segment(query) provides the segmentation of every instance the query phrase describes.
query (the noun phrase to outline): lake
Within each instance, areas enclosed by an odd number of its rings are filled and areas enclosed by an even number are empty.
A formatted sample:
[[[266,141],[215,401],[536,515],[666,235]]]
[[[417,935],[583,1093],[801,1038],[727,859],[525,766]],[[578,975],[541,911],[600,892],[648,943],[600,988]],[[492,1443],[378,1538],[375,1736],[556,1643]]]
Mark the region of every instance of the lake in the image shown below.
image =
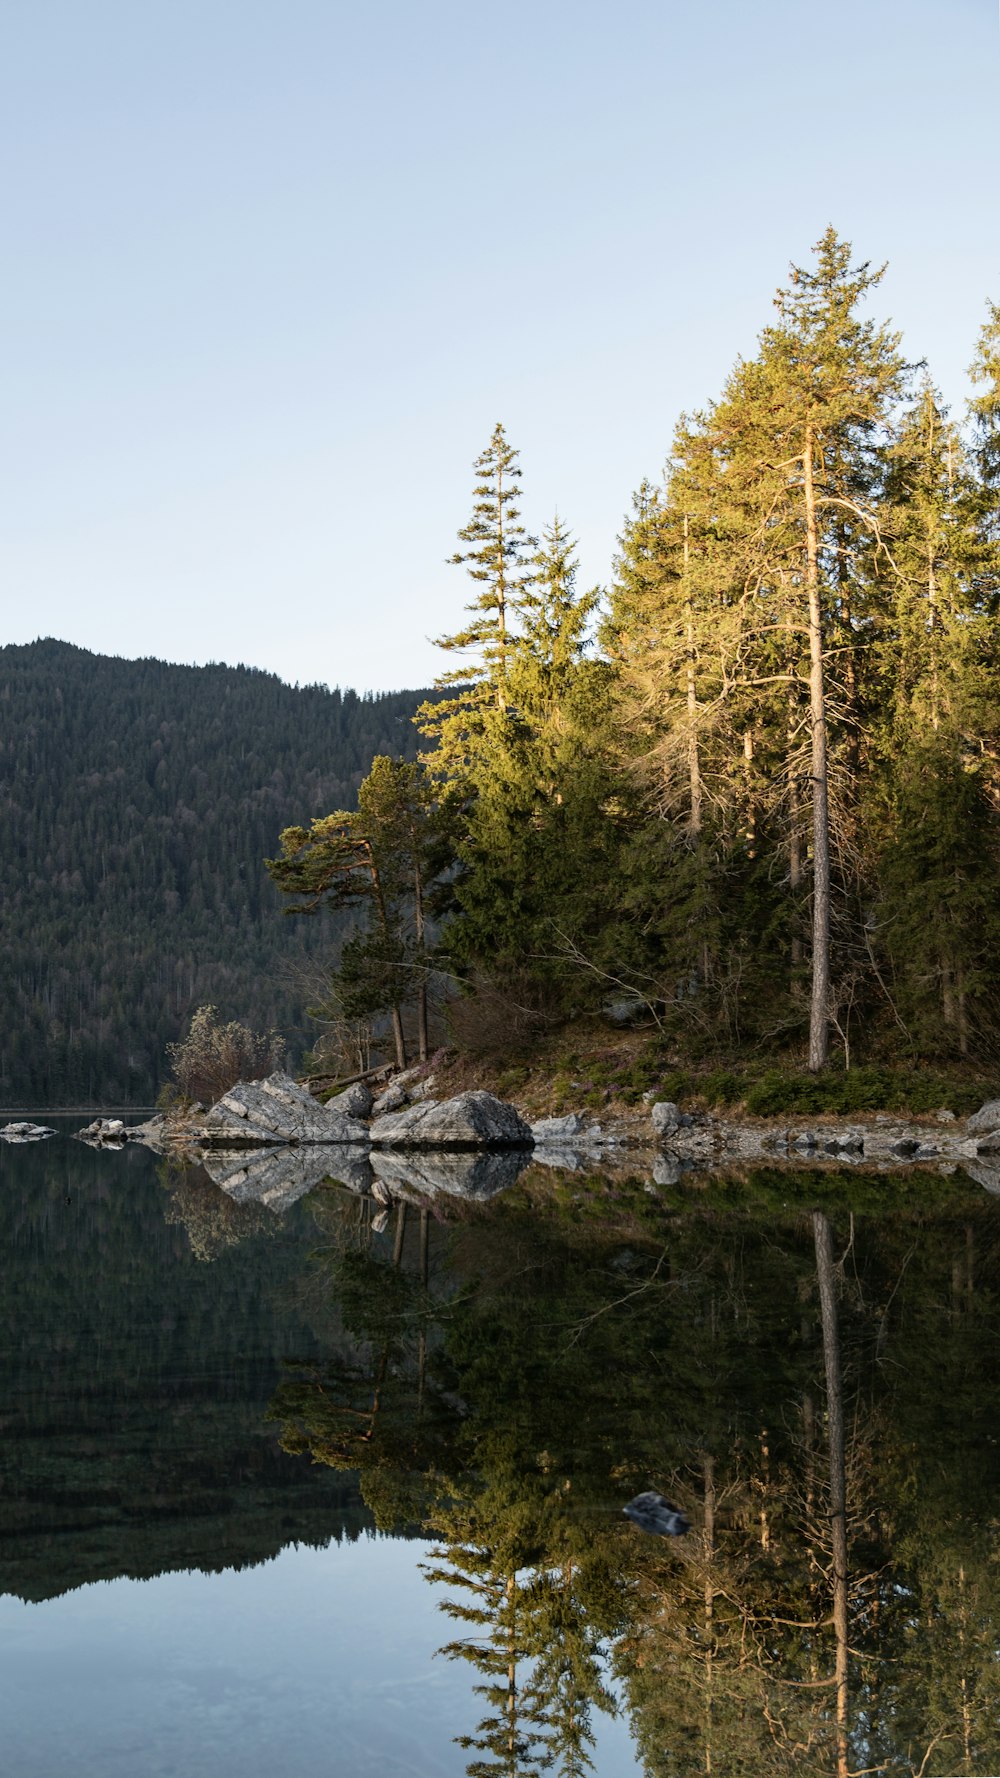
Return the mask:
[[[959,1173],[757,1170],[656,1182],[640,1164],[595,1177],[538,1167],[438,1181],[426,1169],[399,1170],[389,1186],[312,1181],[298,1158],[260,1182],[167,1163],[145,1149],[94,1150],[69,1138],[74,1119],[47,1143],[0,1146],[0,1213],[5,1223],[0,1549],[3,1769],[22,1778],[254,1778],[282,1770],[436,1778],[464,1774],[828,1774],[865,1769],[981,1778],[1000,1770],[1000,1201]],[[644,1533],[621,1509],[643,1490],[658,1490],[683,1515],[679,1537]]]

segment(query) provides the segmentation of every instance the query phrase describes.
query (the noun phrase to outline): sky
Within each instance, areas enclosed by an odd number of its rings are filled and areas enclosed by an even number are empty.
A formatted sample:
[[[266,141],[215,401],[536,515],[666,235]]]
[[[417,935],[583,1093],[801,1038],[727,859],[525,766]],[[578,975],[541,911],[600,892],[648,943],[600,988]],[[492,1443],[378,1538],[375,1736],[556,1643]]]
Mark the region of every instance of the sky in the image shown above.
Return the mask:
[[[471,507],[472,465],[499,419],[521,456],[524,520],[537,533],[557,510],[579,540],[581,585],[608,584],[617,534],[640,479],[660,475],[679,413],[708,402],[772,316],[772,295],[830,222],[864,260],[890,263],[871,312],[892,319],[958,415],[988,297],[1000,301],[1000,32],[996,0],[851,0],[809,8],[797,0],[511,0],[496,9],[456,0],[142,0],[9,0],[0,19],[0,204],[5,269],[0,284],[0,642],[53,635],[103,653],[263,666],[289,681],[379,690],[426,684],[450,666],[432,639],[459,627],[472,584],[448,560]]]

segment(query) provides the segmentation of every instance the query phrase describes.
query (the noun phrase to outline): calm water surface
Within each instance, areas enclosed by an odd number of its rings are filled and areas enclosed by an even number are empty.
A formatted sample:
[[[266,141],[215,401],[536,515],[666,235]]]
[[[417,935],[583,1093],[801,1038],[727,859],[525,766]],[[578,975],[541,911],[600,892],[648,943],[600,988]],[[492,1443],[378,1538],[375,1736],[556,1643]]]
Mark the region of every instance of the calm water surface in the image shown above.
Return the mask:
[[[5,1276],[0,1354],[4,1451],[0,1499],[0,1769],[23,1778],[237,1778],[291,1769],[354,1775],[566,1774],[837,1773],[837,1769],[982,1776],[1000,1771],[1000,1202],[960,1175],[756,1172],[657,1185],[646,1175],[590,1179],[533,1166],[521,1173],[348,1170],[348,1185],[314,1184],[300,1159],[245,1178],[240,1162],[214,1164],[228,1191],[199,1169],[171,1169],[144,1150],[93,1151],[63,1135],[41,1145],[0,1147]],[[620,1513],[632,1495],[651,1486],[669,1496],[691,1523],[681,1538],[646,1537]],[[838,1409],[843,1417],[848,1568],[839,1576],[836,1531]],[[849,1631],[838,1653],[837,1588]]]

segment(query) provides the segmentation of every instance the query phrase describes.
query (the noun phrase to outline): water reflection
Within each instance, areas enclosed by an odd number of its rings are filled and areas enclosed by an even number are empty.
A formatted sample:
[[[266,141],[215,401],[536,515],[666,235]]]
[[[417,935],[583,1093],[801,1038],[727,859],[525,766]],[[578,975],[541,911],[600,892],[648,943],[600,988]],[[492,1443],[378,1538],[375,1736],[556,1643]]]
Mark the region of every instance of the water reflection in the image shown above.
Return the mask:
[[[585,1770],[596,1715],[621,1701],[649,1778],[695,1773],[985,1773],[1000,1765],[1000,1524],[997,1517],[998,1206],[961,1176],[830,1174],[752,1173],[649,1190],[649,1179],[582,1180],[532,1169],[489,1207],[432,1200],[419,1216],[401,1202],[380,1238],[331,1197],[316,1212],[327,1241],[318,1259],[351,1341],[330,1363],[298,1366],[272,1400],[286,1448],[361,1474],[362,1494],[382,1527],[421,1526],[438,1541],[426,1574],[457,1630],[441,1654],[470,1664],[474,1705],[462,1736],[471,1774]],[[677,1502],[693,1528],[677,1540],[646,1537],[622,1516],[622,1505],[650,1486]]]
[[[472,1774],[610,1773],[603,1724],[617,1710],[648,1777],[885,1772],[978,1775],[1000,1770],[998,1443],[1000,1204],[964,1175],[763,1170],[710,1178],[624,1156],[615,1174],[545,1169],[516,1157],[439,1156],[278,1154],[211,1157],[211,1173],[57,1142],[0,1152],[0,1214],[6,1247],[5,1476],[0,1492],[2,1589],[35,1600],[97,1578],[252,1565],[288,1545],[353,1539],[365,1525],[423,1537],[424,1593],[442,1604],[440,1672],[468,1679],[460,1703],[452,1686],[440,1733]],[[621,1510],[646,1489],[660,1491],[690,1522],[684,1536],[647,1536]],[[295,1666],[293,1624],[275,1637],[278,1665]]]

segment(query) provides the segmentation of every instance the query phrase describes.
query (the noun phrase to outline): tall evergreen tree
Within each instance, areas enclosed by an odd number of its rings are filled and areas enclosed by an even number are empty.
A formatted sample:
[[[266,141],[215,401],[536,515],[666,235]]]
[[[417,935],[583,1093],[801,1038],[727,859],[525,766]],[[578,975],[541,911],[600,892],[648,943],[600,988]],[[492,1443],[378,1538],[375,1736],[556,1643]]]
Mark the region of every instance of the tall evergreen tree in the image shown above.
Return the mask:
[[[438,687],[460,686],[454,697],[423,703],[418,712],[418,727],[437,744],[426,760],[435,774],[457,780],[475,777],[477,767],[488,759],[496,728],[496,717],[502,718],[508,701],[507,682],[509,656],[523,600],[532,579],[530,555],[536,541],[523,526],[518,502],[521,471],[516,450],[509,444],[502,425],[498,423],[485,450],[476,460],[472,515],[457,537],[465,547],[452,554],[451,563],[465,568],[474,584],[474,597],[466,609],[470,621],[461,630],[438,639],[437,645],[452,653],[471,653],[471,661],[441,676]]]
[[[790,287],[778,294],[779,324],[762,335],[762,354],[776,411],[771,424],[775,453],[786,473],[787,498],[799,540],[790,565],[800,622],[808,634],[812,888],[812,933],[809,1067],[816,1070],[827,1060],[831,1010],[830,951],[831,905],[830,727],[837,687],[850,725],[858,727],[853,661],[867,617],[851,596],[854,578],[849,567],[859,552],[878,544],[877,502],[882,471],[882,442],[890,407],[903,389],[904,367],[897,334],[857,315],[858,304],[879,283],[884,271],[851,264],[851,248],[830,228],[817,244],[815,269],[793,267]],[[846,667],[841,686],[829,683],[835,641]]]

